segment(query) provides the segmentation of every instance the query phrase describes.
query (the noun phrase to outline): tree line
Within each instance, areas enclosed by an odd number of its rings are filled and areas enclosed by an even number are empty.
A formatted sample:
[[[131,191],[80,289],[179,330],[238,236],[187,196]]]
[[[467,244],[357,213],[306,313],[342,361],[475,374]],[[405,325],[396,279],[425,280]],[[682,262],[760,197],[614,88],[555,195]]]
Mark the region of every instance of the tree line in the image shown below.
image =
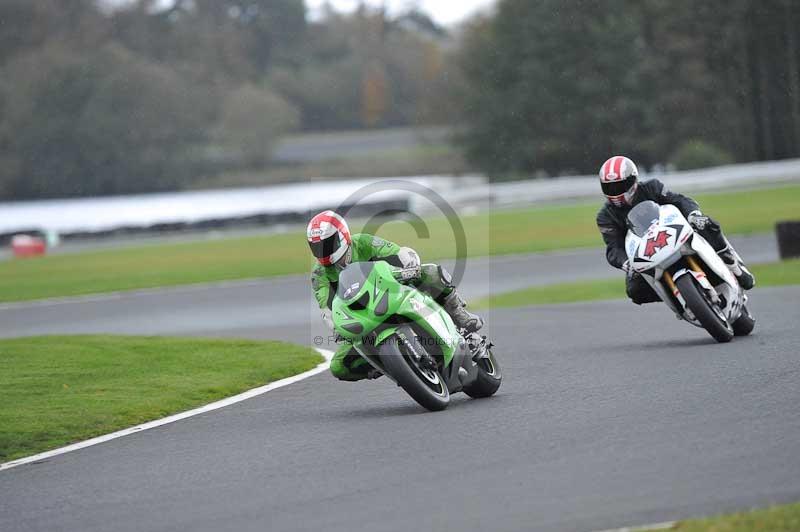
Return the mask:
[[[1,0],[0,5],[0,199],[113,194],[178,189],[214,172],[239,168],[259,168],[268,162],[273,142],[288,131],[386,127],[444,122],[449,103],[441,90],[447,84],[441,42],[445,32],[421,12],[413,10],[391,17],[381,10],[363,7],[350,15],[329,9],[311,20],[301,0],[194,0],[110,2],[106,0]]]
[[[462,92],[463,114],[462,143],[473,161],[495,177],[526,175],[539,171],[549,175],[593,172],[608,155],[623,152],[647,166],[669,162],[682,169],[732,162],[787,158],[800,156],[800,1],[784,0],[500,0],[496,15],[474,21],[460,53],[460,63],[467,79]]]
[[[786,0],[500,0],[495,11],[452,31],[439,27],[422,12],[413,9],[395,16],[363,6],[352,14],[341,14],[330,8],[312,18],[299,0],[132,0],[0,0],[0,199],[116,194],[180,189],[214,173],[239,168],[264,168],[276,139],[289,132],[436,124],[454,126],[457,142],[473,166],[495,179],[593,172],[608,155],[623,152],[647,167],[668,163],[680,168],[798,156],[800,149],[800,1]]]

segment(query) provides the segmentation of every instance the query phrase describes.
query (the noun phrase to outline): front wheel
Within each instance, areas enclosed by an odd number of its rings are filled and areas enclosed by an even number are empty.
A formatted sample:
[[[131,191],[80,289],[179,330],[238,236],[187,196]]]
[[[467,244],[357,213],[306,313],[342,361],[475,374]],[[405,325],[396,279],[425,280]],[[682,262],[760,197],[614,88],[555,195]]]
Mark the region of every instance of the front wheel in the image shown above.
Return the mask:
[[[692,275],[687,274],[678,278],[675,283],[687,306],[692,312],[700,323],[712,337],[721,343],[729,342],[734,337],[734,332],[732,327],[724,317],[719,309],[711,302],[703,289],[697,285],[696,281]]]
[[[472,398],[483,398],[492,396],[499,389],[502,379],[502,375],[500,367],[490,348],[487,357],[481,359],[477,362],[478,372],[475,382],[463,388],[463,391]]]
[[[411,397],[426,409],[433,411],[443,410],[449,405],[450,395],[446,384],[438,371],[426,368],[417,360],[412,351],[402,338],[394,334],[380,345],[379,355],[384,368]]]
[[[736,336],[745,336],[750,334],[754,328],[756,320],[750,312],[747,306],[743,306],[741,315],[733,324],[733,331]]]

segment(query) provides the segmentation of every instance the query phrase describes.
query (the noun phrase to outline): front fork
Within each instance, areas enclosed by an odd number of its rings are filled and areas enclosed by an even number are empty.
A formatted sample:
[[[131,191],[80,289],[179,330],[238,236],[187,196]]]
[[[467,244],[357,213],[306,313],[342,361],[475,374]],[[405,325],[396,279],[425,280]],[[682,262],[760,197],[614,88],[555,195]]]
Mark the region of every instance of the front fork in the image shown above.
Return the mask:
[[[690,270],[680,270],[677,272],[678,276],[691,274],[701,286],[710,296],[712,300],[715,304],[720,304],[719,294],[713,288],[708,280],[705,272],[699,264],[694,256],[690,255],[684,257]],[[678,301],[687,317],[693,320],[694,317],[688,308],[685,300],[676,286],[672,273],[668,271],[664,271],[662,278],[670,289],[673,295]]]
[[[470,333],[469,335],[465,336],[466,342],[473,361],[477,362],[481,359],[488,358],[490,349],[495,345],[492,342],[488,340],[486,336],[483,336],[476,333]]]

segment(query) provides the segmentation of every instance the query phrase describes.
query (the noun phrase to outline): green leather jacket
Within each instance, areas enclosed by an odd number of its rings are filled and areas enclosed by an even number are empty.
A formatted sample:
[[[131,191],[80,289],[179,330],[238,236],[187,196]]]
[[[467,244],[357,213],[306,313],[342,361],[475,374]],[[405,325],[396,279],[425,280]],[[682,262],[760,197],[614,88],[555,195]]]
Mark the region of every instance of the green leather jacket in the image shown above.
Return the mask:
[[[398,255],[401,249],[399,245],[375,236],[364,233],[352,235],[352,262],[363,262],[379,260],[383,260],[397,267],[405,267]],[[321,309],[330,309],[332,301],[337,289],[340,270],[333,266],[324,266],[317,264],[312,271],[311,282],[315,297]]]

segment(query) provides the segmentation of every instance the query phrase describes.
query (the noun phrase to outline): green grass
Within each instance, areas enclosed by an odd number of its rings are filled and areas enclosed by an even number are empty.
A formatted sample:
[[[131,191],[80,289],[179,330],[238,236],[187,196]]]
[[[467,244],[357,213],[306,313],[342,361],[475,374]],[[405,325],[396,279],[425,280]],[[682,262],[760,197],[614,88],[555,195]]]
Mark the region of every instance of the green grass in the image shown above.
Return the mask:
[[[516,307],[546,304],[553,304],[599,300],[622,299],[626,297],[623,278],[621,273],[618,278],[576,282],[534,287],[500,294],[474,301],[470,306],[476,309]],[[762,287],[800,284],[800,259],[753,266],[752,270],[757,279],[757,286]]]
[[[503,293],[476,300],[470,303],[470,308],[479,309],[517,307],[546,304],[554,304],[587,301],[617,299],[625,297],[624,284],[623,279],[606,279],[590,281],[556,284],[543,286],[537,286],[515,291]]]
[[[776,506],[770,508],[709,518],[688,520],[680,522],[672,529],[681,532],[749,532],[758,531],[781,532],[795,532],[800,530],[800,503]]]
[[[314,350],[281,342],[265,341],[195,339],[153,337],[93,336],[52,336],[0,340],[0,463],[111,432],[196,407],[312,368],[324,360]]]
[[[303,232],[298,231],[284,234],[118,249],[0,262],[0,301],[14,301],[235,279],[262,277],[309,271],[312,263]],[[464,217],[462,221],[466,231],[468,256],[498,255],[592,246],[602,243],[594,222],[598,203],[561,206],[541,206],[523,210],[490,212]],[[776,221],[798,217],[797,206],[800,202],[800,185],[752,191],[697,196],[705,211],[717,218],[729,234],[753,233],[772,230]],[[428,235],[418,236],[408,223],[395,221],[381,226],[377,232],[384,237],[415,248],[426,262],[456,256],[455,240],[448,221],[442,217],[427,220]],[[355,224],[353,230],[362,229]]]

